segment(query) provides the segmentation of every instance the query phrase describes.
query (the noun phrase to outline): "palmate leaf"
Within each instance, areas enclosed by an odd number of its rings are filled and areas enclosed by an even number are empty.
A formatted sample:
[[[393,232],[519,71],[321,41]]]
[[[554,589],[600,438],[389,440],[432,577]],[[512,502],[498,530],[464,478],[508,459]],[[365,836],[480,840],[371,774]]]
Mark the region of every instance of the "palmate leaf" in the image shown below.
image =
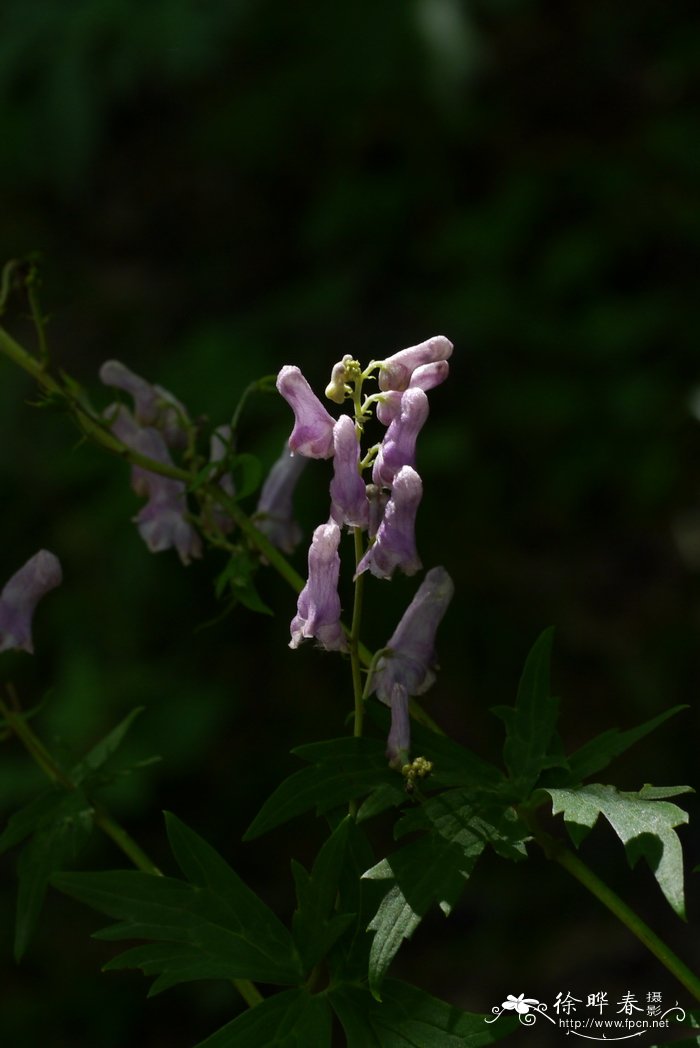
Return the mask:
[[[409,938],[432,905],[436,904],[448,916],[483,850],[489,843],[501,854],[514,860],[526,857],[523,842],[528,833],[515,817],[499,808],[490,810],[474,802],[472,790],[459,789],[437,795],[403,817],[396,829],[396,837],[424,828],[429,832],[365,872],[364,878],[392,882],[368,928],[376,933],[369,954],[369,982],[373,994],[379,998],[379,988],[391,962],[404,940]]]
[[[518,1025],[516,1017],[503,1016],[497,1027],[485,1024],[485,1016],[464,1012],[434,997],[414,986],[399,981],[387,979],[384,985],[382,1003],[377,1002],[359,987],[345,984],[331,990],[330,1000],[344,1030],[347,1040],[347,1048],[479,1048],[495,1043],[513,1031]]]
[[[544,769],[566,764],[555,729],[558,712],[558,702],[550,693],[550,665],[553,631],[550,627],[540,635],[527,657],[518,688],[515,707],[495,707],[494,711],[506,724],[506,737],[503,753],[504,760],[516,792],[522,800],[528,797]]]
[[[292,751],[296,756],[312,763],[310,767],[300,770],[281,783],[265,803],[244,835],[244,840],[250,840],[301,814],[313,809],[321,815],[354,799],[358,799],[384,787],[390,787],[397,802],[405,796],[396,787],[398,775],[387,766],[384,742],[376,739],[346,737],[302,746]]]
[[[69,778],[76,785],[86,783],[95,778],[97,773],[101,770],[111,756],[117,751],[134,721],[143,711],[145,707],[135,707],[105,736],[86,754],[84,758],[70,769]]]
[[[633,866],[642,856],[646,859],[666,899],[679,916],[685,918],[682,847],[674,828],[688,821],[688,814],[674,804],[669,803],[667,798],[694,791],[689,787],[661,787],[645,786],[638,793],[620,792],[610,785],[591,784],[575,789],[544,789],[551,798],[554,814],[563,814],[567,830],[577,847],[595,824],[600,814],[604,815],[624,845],[629,862]]]
[[[296,861],[291,861],[297,894],[298,905],[293,917],[293,934],[306,971],[309,971],[325,957],[331,947],[354,920],[354,914],[338,912],[336,908],[339,881],[345,863],[354,821],[347,815],[339,824],[320,850],[310,874]]]
[[[303,986],[276,994],[242,1014],[194,1048],[290,1048],[331,1048],[331,1012],[324,993],[312,996]]]
[[[292,937],[269,908],[252,892],[211,846],[171,814],[166,816],[169,840],[176,859],[188,882],[134,871],[56,874],[51,881],[60,890],[121,922],[97,933],[95,937],[108,940],[131,939],[155,939],[159,946],[132,949],[109,963],[108,967],[141,966],[146,974],[160,974],[150,992],[158,992],[177,983],[202,978],[245,978],[289,986],[302,980],[302,968]]]

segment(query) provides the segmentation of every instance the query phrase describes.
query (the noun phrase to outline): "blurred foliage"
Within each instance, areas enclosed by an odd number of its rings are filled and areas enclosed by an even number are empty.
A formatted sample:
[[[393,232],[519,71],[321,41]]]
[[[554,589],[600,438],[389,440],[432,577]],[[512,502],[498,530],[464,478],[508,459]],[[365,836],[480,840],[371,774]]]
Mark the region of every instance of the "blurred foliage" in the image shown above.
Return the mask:
[[[456,345],[450,382],[431,396],[432,415],[419,451],[426,492],[418,527],[425,566],[445,562],[458,586],[441,638],[443,671],[429,704],[449,729],[493,758],[498,729],[486,706],[511,701],[524,655],[542,626],[557,625],[553,670],[571,746],[607,726],[627,727],[678,702],[694,702],[698,687],[700,434],[690,408],[699,381],[696,273],[700,231],[696,137],[700,32],[690,3],[613,6],[594,0],[411,0],[401,4],[274,4],[269,0],[5,0],[0,18],[1,259],[40,250],[52,353],[104,405],[96,376],[101,361],[115,356],[219,423],[228,417],[248,381],[298,362],[317,389],[345,351],[368,360],[443,331]],[[65,419],[27,407],[32,385],[0,361],[0,481],[3,578],[42,545],[60,554],[67,579],[37,620],[37,658],[13,663],[10,674],[28,705],[51,688],[40,724],[47,735],[81,751],[137,703],[148,707],[128,743],[136,759],[159,753],[163,759],[116,790],[114,802],[158,859],[166,852],[157,808],[167,805],[217,845],[273,906],[293,907],[283,854],[304,860],[317,837],[292,834],[241,848],[237,838],[273,785],[291,768],[290,746],[338,732],[350,700],[343,666],[312,651],[286,651],[293,597],[277,579],[265,576],[261,591],[276,618],[236,613],[214,626],[213,580],[224,564],[216,558],[183,571],[172,556],[149,557],[128,518],[137,510],[123,465],[80,445]],[[421,929],[401,971],[472,1011],[485,1008],[530,971],[539,998],[592,975],[612,991],[626,969],[655,982],[623,932],[609,929],[592,902],[573,932],[568,916],[582,904],[575,890],[533,863],[514,887],[510,869],[476,878],[456,938],[442,922]],[[145,1004],[140,976],[95,974],[105,954],[86,939],[93,923],[64,899],[55,899],[32,958],[4,976],[3,1034],[11,1045],[179,1047],[200,1038],[238,1006],[220,987],[201,987]],[[694,777],[697,708],[625,759],[618,769],[622,788]],[[241,448],[273,462],[289,427],[287,408],[262,396],[244,414]],[[366,639],[382,644],[415,587],[403,580],[370,591]],[[300,515],[308,531],[326,515],[327,468],[316,462],[301,481]],[[8,746],[0,775],[8,801],[30,795],[35,780]],[[0,869],[2,926],[9,929],[14,875],[6,862]],[[513,940],[524,898],[540,936]],[[636,872],[632,882],[643,912],[654,916],[650,885]],[[609,875],[620,888],[627,882],[611,844]],[[18,337],[32,338],[20,308],[11,320]],[[55,975],[57,943],[70,961]],[[96,862],[117,864],[107,843]]]

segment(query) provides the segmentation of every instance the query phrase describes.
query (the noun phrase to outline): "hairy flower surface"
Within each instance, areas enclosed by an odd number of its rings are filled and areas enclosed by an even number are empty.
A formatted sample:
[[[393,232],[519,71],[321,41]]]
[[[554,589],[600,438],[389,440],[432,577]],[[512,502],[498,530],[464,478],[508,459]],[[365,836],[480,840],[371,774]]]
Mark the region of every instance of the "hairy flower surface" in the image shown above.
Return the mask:
[[[291,636],[290,647],[295,648],[305,639],[315,638],[320,646],[328,650],[346,650],[347,644],[340,622],[341,609],[338,588],[340,561],[338,550],[340,538],[340,528],[335,522],[330,521],[315,529],[308,556],[308,580],[298,598],[297,613],[291,623]]]
[[[264,533],[275,547],[286,553],[291,553],[301,540],[302,530],[293,515],[293,496],[298,480],[308,461],[304,456],[292,454],[285,443],[282,453],[270,470],[262,487],[254,518],[254,522],[257,528]]]
[[[290,450],[310,458],[330,458],[333,454],[333,430],[335,421],[315,394],[298,367],[287,365],[280,370],[277,379],[277,389],[293,410],[295,417],[295,424],[289,439]]]
[[[445,336],[435,336],[422,343],[399,351],[381,362],[378,382],[380,390],[396,390],[403,391],[408,388],[411,377],[418,367],[440,361],[445,361],[452,355],[453,345]]]
[[[420,388],[427,392],[445,381],[449,373],[449,364],[445,359],[420,366],[411,375],[408,388]],[[376,410],[377,419],[385,425],[389,425],[399,413],[402,394],[397,390],[388,390],[377,403]]]
[[[415,449],[417,437],[429,414],[428,397],[421,388],[407,389],[402,395],[399,413],[390,424],[386,432],[373,466],[372,478],[375,485],[380,486],[391,487],[395,475],[404,465],[415,466]]]
[[[182,448],[187,445],[187,435],[184,425],[188,420],[188,413],[183,404],[172,394],[159,385],[154,385],[136,374],[119,361],[111,360],[106,362],[100,367],[99,377],[104,384],[128,393],[134,400],[134,414],[136,422],[143,426],[152,426],[161,431],[169,447]]]
[[[62,582],[62,573],[59,560],[52,552],[41,550],[31,558],[8,581],[0,594],[0,652],[15,649],[33,653],[32,628],[32,618],[39,600],[47,593]]]
[[[188,564],[192,558],[201,556],[201,541],[195,529],[187,519],[187,506],[185,485],[182,481],[155,473],[140,466],[133,466],[131,474],[132,487],[135,493],[148,500],[134,520],[143,539],[151,552],[159,552],[171,548],[175,548],[183,564]],[[164,465],[173,465],[166,443],[160,432],[152,427],[139,426],[129,411],[121,404],[108,409],[112,431],[127,447]]]
[[[391,494],[374,542],[361,559],[357,569],[357,575],[368,569],[378,578],[390,578],[397,567],[407,575],[414,575],[422,566],[416,549],[415,530],[416,513],[422,497],[422,482],[417,472],[411,466],[403,466],[394,478]]]
[[[334,444],[334,475],[330,485],[331,505],[331,516],[338,524],[367,529],[369,521],[369,505],[365,483],[359,471],[360,448],[353,421],[349,415],[343,414],[335,423],[333,436]]]
[[[435,567],[428,572],[386,646],[386,651],[378,660],[371,680],[371,690],[384,704],[391,705],[393,689],[396,684],[402,684],[409,696],[419,695],[426,691],[434,681],[435,649],[436,632],[454,592],[454,585],[447,571],[441,567]]]

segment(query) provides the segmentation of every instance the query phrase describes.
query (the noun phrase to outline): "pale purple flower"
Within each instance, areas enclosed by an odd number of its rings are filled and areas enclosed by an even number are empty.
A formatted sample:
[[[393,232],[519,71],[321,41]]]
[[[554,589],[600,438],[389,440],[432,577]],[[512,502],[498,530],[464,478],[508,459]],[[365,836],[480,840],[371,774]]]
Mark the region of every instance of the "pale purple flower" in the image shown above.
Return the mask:
[[[99,377],[104,384],[128,393],[133,398],[135,421],[142,426],[152,426],[162,432],[168,446],[176,448],[184,448],[187,444],[187,434],[184,426],[188,421],[188,413],[183,404],[172,394],[161,386],[152,384],[134,373],[119,361],[111,360],[106,362],[100,367]]]
[[[333,454],[333,430],[335,422],[313,391],[298,367],[287,365],[280,370],[277,379],[277,389],[293,410],[295,417],[295,424],[288,443],[291,451],[312,458],[330,458]]]
[[[291,623],[291,636],[290,647],[295,648],[305,639],[316,638],[320,646],[328,650],[347,650],[347,643],[340,622],[341,607],[338,592],[338,583],[340,564],[338,549],[340,538],[340,529],[335,522],[330,521],[315,528],[308,556],[308,580],[298,598],[297,613]]]
[[[395,474],[405,465],[415,466],[415,448],[417,437],[429,414],[428,397],[421,388],[407,389],[402,395],[399,413],[390,424],[386,432],[373,466],[372,478],[375,485],[391,487]]]
[[[391,494],[374,542],[362,557],[357,569],[357,576],[368,569],[379,578],[390,578],[396,568],[400,568],[406,575],[413,575],[423,566],[416,551],[415,522],[417,510],[422,497],[422,482],[417,472],[409,466],[403,466],[394,478]]]
[[[409,696],[405,686],[398,682],[393,685],[390,699],[391,715],[391,724],[387,741],[386,754],[391,764],[400,764],[407,758],[410,745],[410,729]]]
[[[134,519],[142,537],[151,552],[158,552],[175,547],[183,564],[188,564],[192,558],[201,556],[201,541],[196,531],[187,519],[186,491],[184,482],[152,472],[140,466],[134,465],[131,474],[133,492],[149,500]],[[152,427],[140,427],[124,405],[116,405],[108,409],[112,431],[127,447],[164,465],[173,465],[166,443],[160,432]]]
[[[386,650],[379,658],[371,679],[371,692],[387,705],[392,705],[392,697],[396,683],[402,685],[409,696],[423,694],[435,680],[435,634],[454,592],[453,582],[444,568],[436,567],[428,572],[386,646]]]
[[[370,538],[374,538],[377,533],[383,519],[385,510],[389,497],[389,493],[381,488],[374,484],[367,484],[366,489],[367,496],[369,503],[369,521],[368,534]]]
[[[308,461],[304,456],[292,454],[285,443],[282,453],[272,467],[262,487],[254,518],[254,522],[259,531],[263,532],[274,546],[286,553],[291,553],[301,540],[302,530],[293,516],[293,495],[298,480]]]
[[[0,652],[15,649],[33,653],[32,628],[32,618],[37,604],[46,593],[60,584],[62,580],[62,573],[59,560],[52,552],[41,550],[31,558],[10,578],[0,594]]]
[[[403,391],[407,389],[412,375],[418,367],[438,361],[447,360],[451,355],[453,348],[452,344],[445,336],[435,336],[422,343],[399,351],[381,362],[378,382],[380,390],[396,390]]]
[[[449,363],[445,360],[440,360],[417,367],[411,376],[408,388],[420,388],[427,392],[445,381],[449,373]],[[388,390],[382,395],[381,400],[377,402],[376,414],[379,421],[388,426],[399,413],[401,401],[401,392],[397,390]]]
[[[343,413],[335,424],[333,435],[334,445],[334,475],[330,485],[331,505],[331,516],[338,524],[367,529],[369,521],[369,506],[365,483],[359,471],[360,447],[355,430],[355,426],[350,416]]]

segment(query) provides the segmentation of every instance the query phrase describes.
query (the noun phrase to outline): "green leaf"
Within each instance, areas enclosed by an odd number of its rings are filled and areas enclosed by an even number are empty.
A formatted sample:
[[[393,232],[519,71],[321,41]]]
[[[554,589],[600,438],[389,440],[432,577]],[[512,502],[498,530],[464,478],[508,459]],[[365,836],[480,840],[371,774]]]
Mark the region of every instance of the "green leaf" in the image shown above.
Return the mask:
[[[199,1043],[195,1048],[287,1048],[331,1048],[331,1014],[325,995],[321,994],[313,996],[303,987],[278,993],[243,1013],[204,1041]]]
[[[18,889],[14,949],[15,957],[18,962],[26,951],[37,922],[51,875],[67,862],[75,861],[91,834],[93,811],[88,800],[81,791],[64,792],[59,804],[53,806],[37,824],[31,840],[21,853],[18,865]]]
[[[621,754],[642,738],[653,731],[668,719],[688,706],[678,705],[632,729],[625,731],[614,729],[607,730],[582,746],[568,758],[569,769],[564,775],[564,779],[558,781],[557,785],[574,785],[607,767],[613,758]]]
[[[593,784],[575,789],[544,789],[551,796],[554,814],[562,813],[569,833],[577,847],[603,813],[624,845],[629,862],[633,866],[642,856],[648,862],[666,899],[679,916],[685,918],[682,847],[674,827],[688,822],[688,813],[663,799],[681,792],[693,792],[689,787],[658,787],[646,786],[637,793],[618,792],[613,786]]]
[[[343,1027],[347,1040],[347,1048],[480,1048],[497,1042],[518,1028],[516,1017],[503,1016],[497,1025],[487,1025],[484,1020],[489,1017],[465,1012],[431,996],[417,987],[395,980],[387,980],[384,986],[382,1003],[377,1002],[359,987],[342,984],[330,992],[330,1001]]]
[[[105,763],[118,749],[134,721],[143,711],[145,707],[136,707],[113,729],[91,749],[85,757],[71,769],[69,776],[72,782],[79,785],[102,768]]]
[[[506,736],[503,753],[505,763],[518,795],[523,799],[528,797],[535,785],[542,770],[565,763],[554,731],[558,712],[558,701],[550,695],[550,664],[553,629],[549,628],[541,634],[528,655],[519,684],[515,707],[495,707],[494,712],[505,722]]]
[[[51,816],[64,801],[67,793],[63,788],[53,787],[39,795],[9,818],[4,831],[0,836],[0,854],[15,846],[32,833],[43,820]]]
[[[264,602],[256,589],[254,581],[258,568],[258,562],[252,559],[247,550],[237,549],[231,555],[226,565],[217,578],[215,588],[216,594],[220,599],[227,587],[235,601],[239,602],[252,611],[264,614],[273,615],[272,611]]]
[[[235,489],[235,496],[237,500],[242,499],[255,491],[259,487],[262,477],[262,465],[258,457],[249,453],[239,453],[232,458],[232,471]]]
[[[313,763],[311,767],[300,770],[281,783],[265,803],[244,835],[244,840],[250,840],[297,816],[315,808],[318,815],[351,801],[363,797],[382,786],[395,787],[400,778],[388,767],[385,754],[385,744],[378,739],[346,737],[299,747],[292,751],[295,755]]]
[[[179,947],[175,950],[150,950],[130,951],[110,963],[110,967],[120,967],[134,962],[148,974],[161,973],[151,992],[156,992],[183,981],[201,978],[244,978],[291,986],[302,979],[301,965],[291,935],[267,906],[252,892],[210,845],[172,815],[167,816],[168,834],[175,857],[190,882],[133,871],[61,874],[53,876],[52,883],[60,890],[121,922],[95,934],[100,940],[149,939]]]
[[[353,921],[355,915],[336,912],[336,900],[339,880],[345,861],[353,820],[347,815],[339,824],[320,850],[310,876],[298,862],[293,864],[298,904],[293,919],[293,934],[306,971],[310,970],[321,960],[339,937]]]

